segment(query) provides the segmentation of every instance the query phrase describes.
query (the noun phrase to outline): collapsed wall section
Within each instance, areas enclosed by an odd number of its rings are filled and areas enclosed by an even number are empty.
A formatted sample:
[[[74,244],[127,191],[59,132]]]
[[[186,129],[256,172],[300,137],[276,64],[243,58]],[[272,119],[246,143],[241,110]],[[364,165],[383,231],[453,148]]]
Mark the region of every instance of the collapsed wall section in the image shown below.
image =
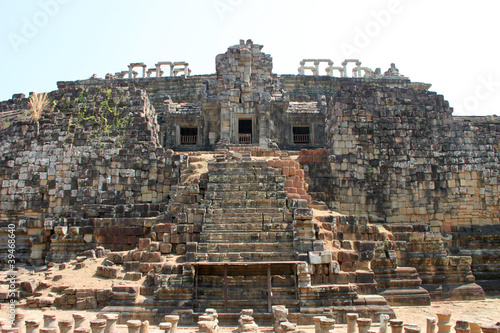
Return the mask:
[[[452,109],[442,96],[425,90],[394,88],[371,85],[344,85],[332,98],[329,104],[326,122],[326,145],[330,152],[331,185],[332,191],[329,204],[338,211],[368,216],[374,222],[407,223],[425,223],[442,230],[450,230],[455,226],[499,224],[499,211],[500,175],[498,168],[500,157],[498,146],[500,122],[492,121],[481,123],[457,120],[452,117]]]
[[[159,129],[156,114],[144,91],[136,88],[113,88],[109,89],[90,87],[89,89],[73,88],[63,89],[50,93],[50,110],[45,110],[40,119],[38,134],[35,123],[27,116],[26,100],[20,99],[16,102],[19,107],[8,108],[18,115],[8,122],[4,122],[0,134],[0,223],[5,224],[15,224],[19,249],[25,249],[18,260],[31,259],[40,260],[48,249],[49,239],[81,239],[82,250],[97,240],[79,233],[77,229],[54,235],[54,226],[61,225],[61,221],[80,219],[76,226],[85,226],[82,219],[124,217],[147,217],[159,215],[159,203],[168,201],[170,186],[178,180],[172,151],[166,151],[160,146],[158,136]],[[131,210],[135,215],[126,214]]]

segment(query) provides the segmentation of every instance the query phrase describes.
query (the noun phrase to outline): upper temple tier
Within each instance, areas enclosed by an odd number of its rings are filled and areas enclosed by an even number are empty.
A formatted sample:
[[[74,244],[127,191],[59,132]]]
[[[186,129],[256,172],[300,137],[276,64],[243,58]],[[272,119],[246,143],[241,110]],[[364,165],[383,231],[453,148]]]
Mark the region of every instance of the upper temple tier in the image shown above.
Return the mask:
[[[127,71],[106,75],[106,79],[98,79],[94,75],[91,79],[71,82],[58,82],[58,88],[72,87],[113,86],[127,87],[131,85],[146,90],[157,113],[160,127],[160,142],[164,147],[179,150],[208,150],[242,144],[251,144],[266,148],[296,149],[324,147],[325,119],[328,103],[333,95],[345,84],[364,84],[375,83],[382,86],[405,88],[428,89],[430,84],[416,83],[401,75],[394,64],[384,73],[378,68],[374,70],[362,66],[358,59],[347,59],[337,66],[330,59],[305,59],[300,62],[299,75],[278,75],[272,73],[273,61],[271,56],[262,52],[264,46],[241,40],[240,44],[229,47],[227,52],[216,56],[216,75],[192,75],[187,62],[160,61],[152,68],[148,69],[144,63],[131,63]],[[142,68],[142,74],[135,72],[133,68]],[[163,71],[167,65],[169,70]]]

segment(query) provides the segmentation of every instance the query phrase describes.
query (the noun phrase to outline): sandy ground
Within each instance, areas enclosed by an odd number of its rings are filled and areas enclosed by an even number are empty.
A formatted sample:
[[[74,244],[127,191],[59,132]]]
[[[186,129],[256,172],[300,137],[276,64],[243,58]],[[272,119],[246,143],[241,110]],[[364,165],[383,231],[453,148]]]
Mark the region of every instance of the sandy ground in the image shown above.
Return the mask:
[[[393,307],[398,319],[403,320],[405,324],[417,324],[425,333],[426,323],[426,318],[431,317],[435,317],[435,314],[441,312],[448,312],[452,313],[451,322],[454,327],[456,320],[464,320],[472,322],[476,322],[482,326],[493,325],[500,321],[500,297],[490,297],[481,301],[433,302],[431,306],[405,307]],[[24,314],[26,319],[37,319],[42,320],[44,312],[51,312],[57,314],[57,319],[70,319],[72,314],[79,311],[74,310],[70,311],[65,311],[49,309],[44,311],[37,309],[34,310],[17,308],[19,312]],[[0,318],[7,318],[8,308],[6,304],[2,304],[0,311]],[[98,313],[97,311],[86,311],[85,313],[88,320],[95,319]],[[307,332],[314,332],[314,326],[301,326],[297,329]],[[195,332],[198,330],[194,327],[180,327],[181,332]],[[341,332],[346,332],[346,325],[337,325],[334,331]],[[221,328],[221,332],[233,332],[236,328],[236,323],[234,327],[225,327]],[[127,332],[127,327],[119,324],[118,329],[122,332]],[[270,327],[261,327],[260,331],[271,331]],[[159,330],[155,326],[150,326],[152,332]],[[372,329],[378,330],[378,324],[373,324]]]

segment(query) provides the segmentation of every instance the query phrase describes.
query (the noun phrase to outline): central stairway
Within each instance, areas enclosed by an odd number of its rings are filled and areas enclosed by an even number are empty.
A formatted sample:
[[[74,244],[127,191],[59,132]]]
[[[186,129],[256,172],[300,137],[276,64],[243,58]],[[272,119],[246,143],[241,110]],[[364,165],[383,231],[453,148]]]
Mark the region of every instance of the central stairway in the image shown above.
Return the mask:
[[[196,261],[211,262],[243,262],[284,261],[296,260],[293,245],[292,214],[286,209],[286,200],[287,194],[284,189],[284,183],[287,177],[282,176],[280,170],[269,166],[266,160],[250,160],[248,161],[234,161],[212,162],[208,164],[209,181],[204,199],[211,200],[212,204],[205,217],[200,236]]]
[[[255,311],[256,319],[270,315],[272,305],[286,305],[291,311],[300,312],[296,272],[296,255],[293,244],[293,216],[286,207],[287,193],[284,188],[286,177],[282,176],[281,169],[270,167],[265,160],[227,160],[208,163],[208,183],[204,198],[212,203],[205,216],[195,257],[196,274],[194,308],[195,312],[201,313],[207,308],[214,308],[222,314],[238,313],[245,308],[251,308]]]

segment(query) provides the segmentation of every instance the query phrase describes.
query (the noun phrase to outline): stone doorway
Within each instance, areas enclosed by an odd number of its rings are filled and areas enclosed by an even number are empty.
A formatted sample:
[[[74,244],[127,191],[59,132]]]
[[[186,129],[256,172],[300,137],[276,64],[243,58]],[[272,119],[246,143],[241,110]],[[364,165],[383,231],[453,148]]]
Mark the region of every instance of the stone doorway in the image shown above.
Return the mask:
[[[239,119],[238,122],[239,143],[240,144],[251,144],[252,142],[252,130],[253,128],[252,123],[252,119]]]

